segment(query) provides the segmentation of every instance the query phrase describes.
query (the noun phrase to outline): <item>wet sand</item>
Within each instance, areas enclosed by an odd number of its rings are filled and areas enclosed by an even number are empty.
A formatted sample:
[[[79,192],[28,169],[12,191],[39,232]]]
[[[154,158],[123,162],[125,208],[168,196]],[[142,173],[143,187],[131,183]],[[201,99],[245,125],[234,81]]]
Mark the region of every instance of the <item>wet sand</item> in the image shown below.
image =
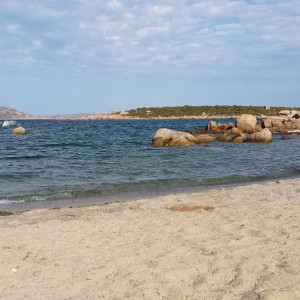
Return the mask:
[[[300,299],[300,179],[284,180],[232,187],[219,188],[188,193],[176,193],[139,200],[80,207],[68,207],[31,210],[23,213],[8,215],[0,215],[1,232],[0,273],[0,298],[9,299],[210,299]]]

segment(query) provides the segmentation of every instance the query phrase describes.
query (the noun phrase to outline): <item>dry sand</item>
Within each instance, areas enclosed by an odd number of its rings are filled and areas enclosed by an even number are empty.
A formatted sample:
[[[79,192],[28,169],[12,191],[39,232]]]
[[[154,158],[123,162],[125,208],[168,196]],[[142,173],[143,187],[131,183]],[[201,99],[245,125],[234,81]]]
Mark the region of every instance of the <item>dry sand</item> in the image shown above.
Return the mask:
[[[33,210],[17,215],[1,216],[0,291],[0,299],[264,299],[300,299],[300,178],[281,181],[226,188],[218,188],[204,192],[172,194],[149,199],[85,207]]]

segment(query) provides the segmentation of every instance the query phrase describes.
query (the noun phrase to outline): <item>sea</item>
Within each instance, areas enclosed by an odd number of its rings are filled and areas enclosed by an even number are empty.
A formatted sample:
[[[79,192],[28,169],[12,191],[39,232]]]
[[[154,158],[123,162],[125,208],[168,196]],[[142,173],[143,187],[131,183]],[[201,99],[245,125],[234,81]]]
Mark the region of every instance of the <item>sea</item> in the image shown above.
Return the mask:
[[[11,134],[11,128],[0,128],[0,207],[17,207],[21,204],[34,205],[71,203],[83,201],[103,202],[109,199],[121,199],[127,197],[150,195],[210,187],[217,185],[236,184],[264,180],[300,177],[300,136],[291,135],[287,141],[280,135],[275,135],[271,144],[247,143],[239,144],[218,142],[212,143],[204,143],[190,147],[155,148],[151,146],[151,139],[156,130],[163,127],[177,130],[188,131],[208,125],[207,119],[161,119],[156,120],[27,120],[19,121],[28,133],[19,136]],[[218,122],[225,123],[235,121],[230,119],[213,119]]]

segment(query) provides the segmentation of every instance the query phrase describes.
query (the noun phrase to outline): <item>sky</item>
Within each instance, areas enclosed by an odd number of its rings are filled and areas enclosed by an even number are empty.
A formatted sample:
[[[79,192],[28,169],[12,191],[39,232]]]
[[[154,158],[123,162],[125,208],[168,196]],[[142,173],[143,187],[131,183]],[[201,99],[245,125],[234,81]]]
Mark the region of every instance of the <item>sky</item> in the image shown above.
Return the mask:
[[[7,106],[30,113],[40,115],[75,113],[109,112],[141,107],[190,105],[245,105],[300,106],[300,0],[206,0],[162,0],[158,1],[130,0],[10,0],[0,2],[0,106]]]

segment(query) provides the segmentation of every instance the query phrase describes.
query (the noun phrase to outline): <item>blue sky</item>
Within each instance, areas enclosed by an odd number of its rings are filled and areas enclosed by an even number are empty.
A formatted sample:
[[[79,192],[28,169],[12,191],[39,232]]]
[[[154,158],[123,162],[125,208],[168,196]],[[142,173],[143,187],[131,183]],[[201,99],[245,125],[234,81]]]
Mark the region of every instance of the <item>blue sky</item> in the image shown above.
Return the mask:
[[[0,2],[0,106],[8,106],[35,114],[57,114],[87,112],[105,112],[153,106],[198,105],[239,105],[300,106],[300,0],[255,0],[249,1],[209,0],[205,1],[189,0],[164,0],[158,1],[128,0],[11,0]]]

